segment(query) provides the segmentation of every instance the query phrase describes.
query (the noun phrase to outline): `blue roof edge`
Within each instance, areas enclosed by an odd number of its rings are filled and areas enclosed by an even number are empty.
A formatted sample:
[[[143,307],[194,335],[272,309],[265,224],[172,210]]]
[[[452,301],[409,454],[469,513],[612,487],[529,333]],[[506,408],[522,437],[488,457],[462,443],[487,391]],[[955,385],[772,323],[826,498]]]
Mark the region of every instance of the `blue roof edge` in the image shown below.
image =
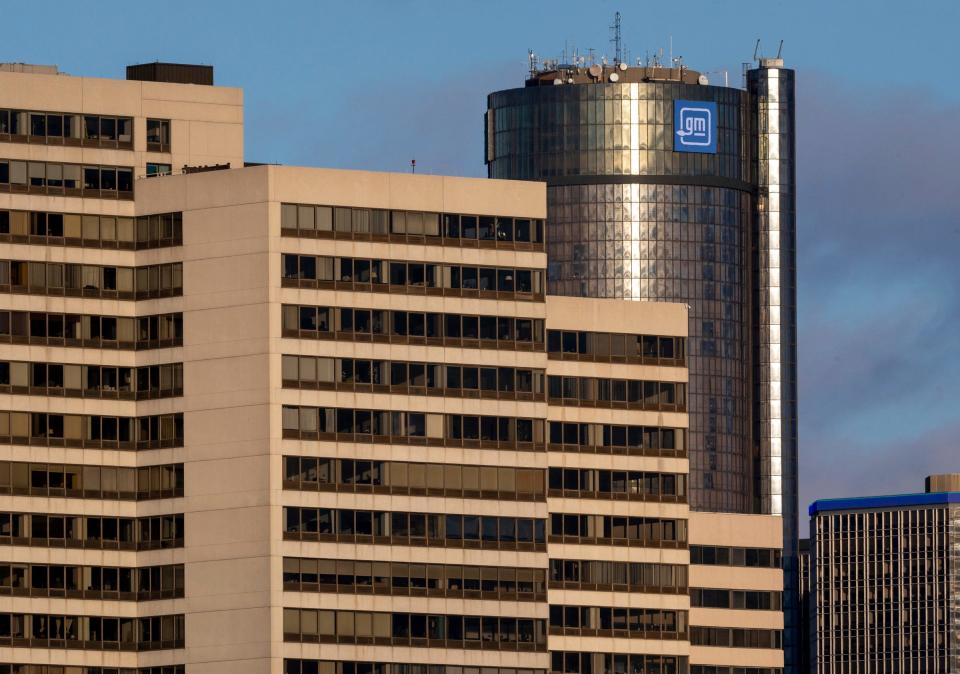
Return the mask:
[[[808,507],[808,515],[812,517],[816,514],[822,512],[849,510],[880,509],[903,507],[933,505],[940,505],[954,503],[960,503],[960,492],[937,492],[933,493],[923,493],[877,496],[829,499],[816,500]]]

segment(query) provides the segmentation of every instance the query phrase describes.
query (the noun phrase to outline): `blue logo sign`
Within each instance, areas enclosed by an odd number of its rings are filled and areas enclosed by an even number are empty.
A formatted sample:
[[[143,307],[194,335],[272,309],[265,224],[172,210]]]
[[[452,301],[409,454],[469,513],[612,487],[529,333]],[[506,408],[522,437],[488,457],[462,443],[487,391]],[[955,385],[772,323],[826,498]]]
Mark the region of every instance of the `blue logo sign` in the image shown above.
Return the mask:
[[[715,154],[717,150],[717,104],[713,102],[677,100],[674,103],[674,150],[680,152],[710,153]]]

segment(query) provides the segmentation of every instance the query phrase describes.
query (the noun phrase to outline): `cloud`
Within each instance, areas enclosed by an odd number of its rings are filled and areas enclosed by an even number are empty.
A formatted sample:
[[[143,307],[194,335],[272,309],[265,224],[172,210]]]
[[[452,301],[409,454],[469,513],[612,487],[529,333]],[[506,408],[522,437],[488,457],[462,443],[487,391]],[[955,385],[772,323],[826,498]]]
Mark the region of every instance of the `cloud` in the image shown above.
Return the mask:
[[[960,470],[955,439],[960,422],[955,405],[960,396],[960,221],[956,159],[960,154],[960,136],[949,131],[960,117],[960,107],[928,91],[872,90],[818,73],[800,73],[798,93],[798,265],[800,373],[801,512],[815,498],[922,490],[922,479],[927,472]]]

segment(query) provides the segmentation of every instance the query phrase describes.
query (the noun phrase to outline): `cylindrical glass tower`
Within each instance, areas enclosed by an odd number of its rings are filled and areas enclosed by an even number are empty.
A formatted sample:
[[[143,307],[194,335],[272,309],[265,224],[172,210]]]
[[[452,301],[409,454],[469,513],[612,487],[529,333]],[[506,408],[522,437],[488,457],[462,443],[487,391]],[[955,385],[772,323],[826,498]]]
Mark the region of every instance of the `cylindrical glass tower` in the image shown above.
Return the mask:
[[[737,89],[699,85],[696,73],[680,69],[607,68],[605,77],[557,86],[543,77],[532,78],[527,87],[490,94],[487,115],[489,177],[540,180],[548,182],[548,289],[553,294],[687,303],[690,307],[689,370],[691,508],[748,513],[758,509],[754,501],[753,459],[748,442],[749,400],[749,240],[756,191],[750,152],[753,121],[748,93]],[[713,103],[716,153],[674,151],[674,107],[677,100]]]
[[[490,94],[486,116],[486,161],[490,178],[538,180],[547,182],[548,289],[553,294],[686,303],[690,308],[688,351],[690,432],[690,506],[698,510],[783,515],[784,521],[786,644],[790,664],[796,588],[797,495],[794,114],[794,72],[770,58],[747,72],[747,90],[713,86],[692,70],[599,65],[588,68],[561,65],[533,72],[525,87]]]

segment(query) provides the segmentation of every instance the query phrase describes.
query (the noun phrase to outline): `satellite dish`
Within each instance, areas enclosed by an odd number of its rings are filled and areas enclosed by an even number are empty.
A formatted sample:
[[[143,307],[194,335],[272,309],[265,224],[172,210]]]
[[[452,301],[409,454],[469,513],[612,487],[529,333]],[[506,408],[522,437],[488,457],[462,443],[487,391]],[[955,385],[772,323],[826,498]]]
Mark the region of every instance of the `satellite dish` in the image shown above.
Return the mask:
[[[561,85],[563,84],[563,80],[561,78],[557,78],[553,80],[553,85]]]
[[[618,81],[619,79],[619,75],[615,72],[609,74],[609,81],[614,83]]]
[[[592,77],[597,78],[601,76],[602,72],[602,66],[595,64],[589,67],[588,72]]]
[[[628,64],[624,62],[620,62],[618,66],[619,70],[624,71],[628,69]]]
[[[698,84],[703,85],[705,86],[709,84],[709,80],[707,76],[702,74],[698,76]]]

